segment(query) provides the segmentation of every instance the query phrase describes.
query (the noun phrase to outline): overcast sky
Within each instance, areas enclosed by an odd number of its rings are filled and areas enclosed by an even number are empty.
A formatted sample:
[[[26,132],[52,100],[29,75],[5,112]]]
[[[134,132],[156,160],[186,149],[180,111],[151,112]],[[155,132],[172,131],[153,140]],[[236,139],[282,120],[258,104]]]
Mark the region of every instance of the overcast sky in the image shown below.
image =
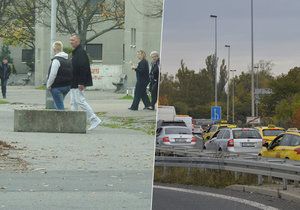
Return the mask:
[[[164,22],[162,50],[162,72],[176,73],[180,65],[180,60],[183,59],[187,66],[191,69],[198,70],[205,67],[205,58],[214,52],[214,20],[210,18],[210,14],[214,14],[218,16],[218,51],[219,57],[227,59],[227,50],[224,45],[231,44],[231,69],[235,69],[239,72],[247,70],[251,63],[251,38],[250,0],[165,0]],[[275,65],[273,69],[274,74],[286,73],[289,69],[296,66],[300,66],[300,0],[254,0],[254,59],[256,63],[259,60],[272,60]]]

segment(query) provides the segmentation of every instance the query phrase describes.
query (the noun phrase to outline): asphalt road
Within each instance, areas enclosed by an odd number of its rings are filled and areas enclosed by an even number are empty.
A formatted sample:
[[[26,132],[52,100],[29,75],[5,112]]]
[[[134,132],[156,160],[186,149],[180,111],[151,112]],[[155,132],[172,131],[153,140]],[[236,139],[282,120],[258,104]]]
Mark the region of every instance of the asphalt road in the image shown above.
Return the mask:
[[[155,185],[153,195],[153,210],[183,210],[181,209],[188,210],[234,210],[243,210],[266,209],[270,210],[281,209],[286,209],[293,210],[300,209],[300,203],[291,202],[281,199],[268,196],[243,192],[236,191],[228,189],[215,189],[203,187],[172,186],[159,186]]]

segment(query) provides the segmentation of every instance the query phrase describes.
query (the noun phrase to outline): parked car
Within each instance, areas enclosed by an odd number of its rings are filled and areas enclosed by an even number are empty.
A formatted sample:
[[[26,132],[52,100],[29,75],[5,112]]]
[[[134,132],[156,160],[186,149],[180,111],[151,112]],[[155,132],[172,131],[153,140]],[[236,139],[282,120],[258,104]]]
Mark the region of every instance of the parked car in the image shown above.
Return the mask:
[[[180,126],[187,127],[185,122],[181,120],[175,121],[169,121],[159,120],[157,123],[157,128],[168,126]]]
[[[193,119],[192,124],[193,122],[192,126],[192,130],[193,134],[197,134],[202,135],[203,131],[203,129],[200,121],[198,120]]]
[[[236,125],[227,123],[227,121],[221,121],[221,123],[214,124],[209,127],[204,133],[203,135],[203,139],[206,141],[212,138],[212,137],[219,129],[226,128],[234,128],[238,127]]]
[[[298,132],[299,134],[299,132],[298,128],[288,128],[286,132]]]
[[[262,138],[258,131],[256,129],[250,128],[225,128],[218,130],[213,136],[213,137],[204,144],[204,148],[208,150],[223,151],[233,152],[238,153],[254,153],[258,154],[261,150],[262,146]]]
[[[281,134],[274,139],[270,144],[266,142],[265,148],[264,146],[259,154],[259,155],[264,157],[279,158],[295,160],[300,160],[300,134],[297,132],[288,132]]]
[[[187,127],[193,132],[192,119],[193,118],[187,115],[176,115],[174,122],[175,121],[184,121]]]
[[[161,127],[157,129],[156,136],[156,143],[161,145],[180,146],[191,146],[195,145],[197,140],[196,137],[194,137],[190,129],[186,127],[182,126],[164,126],[166,127]]]
[[[264,142],[262,143],[269,143],[273,141],[277,136],[285,132],[285,129],[280,127],[278,127],[274,125],[270,125],[266,126],[256,127],[260,133],[262,137]]]

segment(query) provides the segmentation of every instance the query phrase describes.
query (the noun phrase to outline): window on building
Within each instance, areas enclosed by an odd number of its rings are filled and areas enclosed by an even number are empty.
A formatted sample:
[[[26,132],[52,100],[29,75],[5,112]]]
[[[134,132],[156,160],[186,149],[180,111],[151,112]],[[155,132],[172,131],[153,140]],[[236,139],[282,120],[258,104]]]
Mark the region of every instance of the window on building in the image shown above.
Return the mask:
[[[103,44],[87,44],[86,47],[87,54],[88,54],[90,59],[93,60],[102,61],[103,57]]]
[[[131,45],[134,46],[136,45],[136,28],[131,28]]]
[[[22,62],[32,62],[34,58],[34,50],[32,49],[22,49]]]

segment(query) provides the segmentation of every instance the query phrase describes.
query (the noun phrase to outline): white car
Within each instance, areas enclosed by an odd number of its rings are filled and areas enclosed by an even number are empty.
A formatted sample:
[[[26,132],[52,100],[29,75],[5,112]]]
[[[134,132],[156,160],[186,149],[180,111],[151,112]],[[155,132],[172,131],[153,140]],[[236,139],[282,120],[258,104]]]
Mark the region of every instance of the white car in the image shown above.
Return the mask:
[[[195,145],[197,140],[196,137],[194,137],[190,129],[186,127],[182,126],[164,126],[166,127],[161,127],[157,129],[156,136],[156,143],[161,145],[180,146],[191,146]]]
[[[261,151],[262,147],[262,138],[257,129],[249,128],[223,128],[225,129],[221,129],[215,133],[211,139],[205,143],[204,148],[208,150],[223,151],[225,151],[237,153],[253,153],[257,154]]]

